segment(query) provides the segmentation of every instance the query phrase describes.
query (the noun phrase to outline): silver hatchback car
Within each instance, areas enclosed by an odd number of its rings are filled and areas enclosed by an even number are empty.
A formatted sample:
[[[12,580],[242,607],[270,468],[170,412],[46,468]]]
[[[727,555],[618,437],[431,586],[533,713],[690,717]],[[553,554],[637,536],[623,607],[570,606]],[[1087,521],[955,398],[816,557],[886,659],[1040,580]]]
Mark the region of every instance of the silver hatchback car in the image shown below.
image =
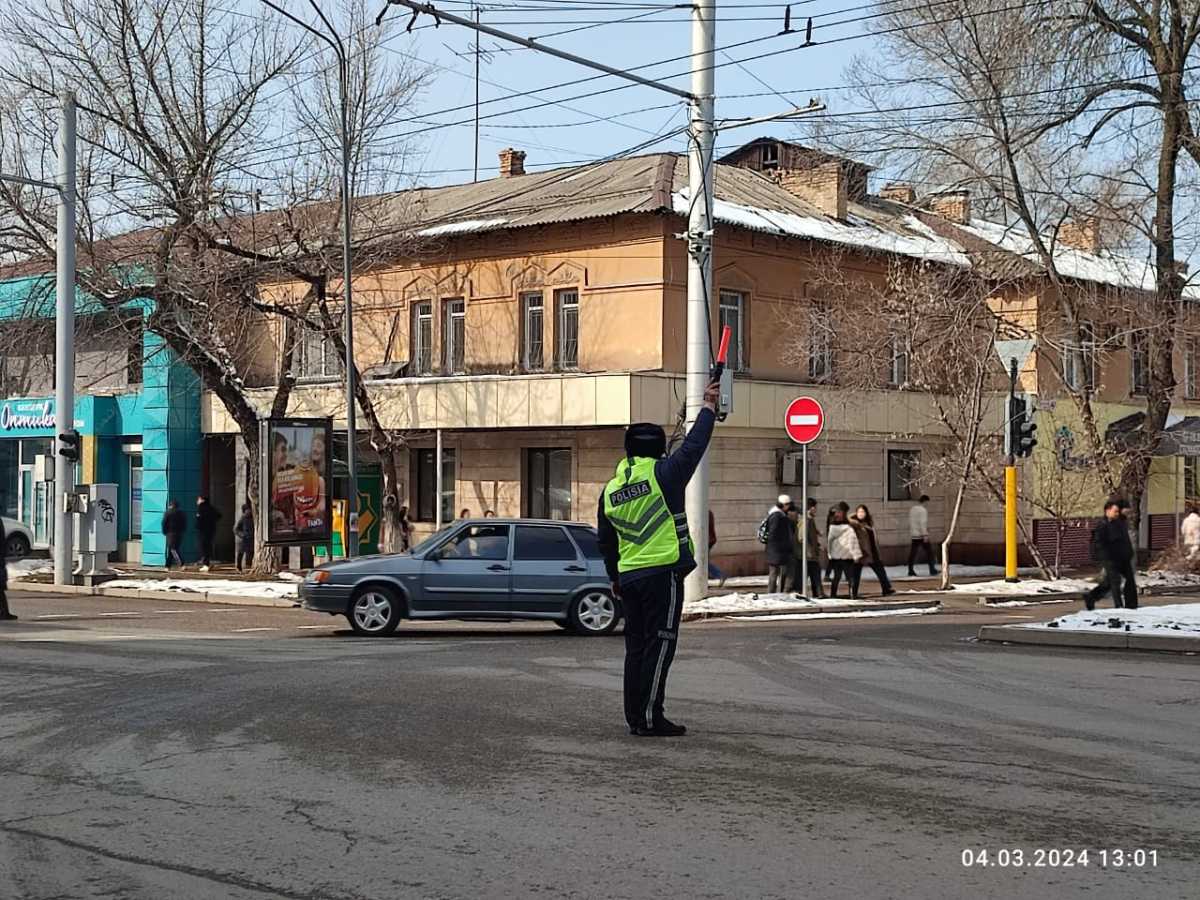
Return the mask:
[[[364,635],[385,635],[394,631],[401,619],[548,620],[583,635],[611,634],[621,617],[620,608],[611,591],[595,529],[585,524],[529,519],[482,518],[457,521],[405,553],[373,556],[325,564],[311,571],[298,590],[304,609],[346,616],[354,632]]]

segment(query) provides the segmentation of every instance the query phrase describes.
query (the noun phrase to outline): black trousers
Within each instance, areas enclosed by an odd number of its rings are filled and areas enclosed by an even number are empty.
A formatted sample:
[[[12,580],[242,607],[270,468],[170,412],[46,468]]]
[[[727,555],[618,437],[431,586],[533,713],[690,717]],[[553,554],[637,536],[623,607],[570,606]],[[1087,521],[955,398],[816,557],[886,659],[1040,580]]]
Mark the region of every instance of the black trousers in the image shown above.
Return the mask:
[[[182,535],[174,534],[165,534],[166,542],[166,568],[171,569],[173,563],[182,567],[183,562],[180,550],[182,539]]]
[[[625,621],[624,705],[626,721],[630,727],[652,728],[663,716],[666,680],[675,654],[683,602],[683,575],[676,572],[661,572],[621,585],[621,597]]]
[[[881,593],[886,594],[892,592],[892,586],[885,567],[878,559],[869,564],[876,577],[881,587]]]
[[[1114,608],[1138,609],[1137,587],[1131,559],[1123,561],[1104,561],[1104,577],[1086,596],[1086,605],[1090,608],[1094,607],[1096,601],[1111,591]]]
[[[841,578],[845,576],[851,598],[858,598],[859,578],[861,571],[861,566],[851,560],[831,559],[830,564],[833,573],[831,585],[831,597],[836,597]]]
[[[237,543],[236,552],[236,566],[239,572],[245,567],[248,568],[253,564],[254,549],[252,541],[244,541],[239,539]]]
[[[917,559],[918,550],[923,549],[925,553],[931,575],[936,574],[933,550],[928,538],[912,538],[910,546],[910,550],[908,558],[908,570],[910,574],[913,574],[914,565]]]
[[[214,551],[215,535],[200,533],[200,540],[201,547],[200,556],[201,554],[200,564],[206,566],[210,565]]]
[[[788,589],[789,565],[774,565],[768,564],[768,580],[767,593],[786,592]]]
[[[823,597],[821,574],[822,570],[821,560],[817,559],[808,559],[807,573],[809,585],[810,597]],[[791,566],[791,584],[794,591],[799,592],[802,588],[802,563],[800,559],[793,559]]]
[[[7,573],[5,572],[5,577],[0,580],[0,617],[7,616],[11,614],[8,603],[7,594]],[[3,561],[0,559],[0,565],[3,565]]]

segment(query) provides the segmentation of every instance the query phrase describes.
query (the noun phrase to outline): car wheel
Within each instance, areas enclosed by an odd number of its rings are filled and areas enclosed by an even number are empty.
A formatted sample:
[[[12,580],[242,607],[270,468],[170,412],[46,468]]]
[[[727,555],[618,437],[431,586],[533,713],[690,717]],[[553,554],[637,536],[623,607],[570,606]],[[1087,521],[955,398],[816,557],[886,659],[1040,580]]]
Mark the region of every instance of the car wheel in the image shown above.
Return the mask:
[[[27,538],[21,534],[12,534],[7,537],[5,548],[7,558],[14,559],[22,559],[30,553],[30,544]]]
[[[613,596],[607,591],[596,589],[583,592],[572,600],[569,612],[570,627],[578,634],[590,636],[597,636],[609,634],[616,628],[620,617]]]
[[[352,599],[347,615],[351,628],[358,634],[366,636],[380,636],[390,634],[395,631],[400,621],[402,610],[402,602],[394,590],[381,586],[369,586],[356,594]]]

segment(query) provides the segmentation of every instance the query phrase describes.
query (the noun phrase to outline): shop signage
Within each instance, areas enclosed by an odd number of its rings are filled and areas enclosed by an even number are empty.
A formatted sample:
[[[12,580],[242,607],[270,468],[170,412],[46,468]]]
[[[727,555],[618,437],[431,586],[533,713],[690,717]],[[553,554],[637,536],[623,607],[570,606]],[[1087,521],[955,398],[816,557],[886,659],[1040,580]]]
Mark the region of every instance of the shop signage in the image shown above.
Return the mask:
[[[37,430],[54,430],[56,425],[54,410],[54,400],[19,400],[5,401],[0,408],[0,432]]]

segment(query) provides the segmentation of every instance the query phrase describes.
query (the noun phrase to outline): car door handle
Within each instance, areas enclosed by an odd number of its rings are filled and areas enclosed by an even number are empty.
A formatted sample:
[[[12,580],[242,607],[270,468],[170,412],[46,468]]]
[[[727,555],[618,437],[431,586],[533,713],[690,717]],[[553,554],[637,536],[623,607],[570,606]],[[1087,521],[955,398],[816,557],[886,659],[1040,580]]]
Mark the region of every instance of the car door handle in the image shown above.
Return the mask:
[[[491,571],[508,571],[508,567],[504,565],[500,564],[493,564],[487,567]]]
[[[572,572],[585,572],[587,571],[586,567],[578,565],[570,565],[565,567],[565,571]]]

